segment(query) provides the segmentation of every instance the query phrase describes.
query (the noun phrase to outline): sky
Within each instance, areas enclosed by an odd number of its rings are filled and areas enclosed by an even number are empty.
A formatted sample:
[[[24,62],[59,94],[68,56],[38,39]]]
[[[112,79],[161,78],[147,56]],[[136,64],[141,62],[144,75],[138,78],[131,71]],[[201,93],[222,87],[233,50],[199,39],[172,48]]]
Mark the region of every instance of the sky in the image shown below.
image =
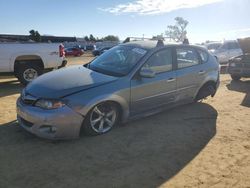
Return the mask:
[[[16,0],[0,0],[0,34],[28,34],[30,29],[38,30],[41,35],[69,36],[82,37],[86,35],[92,34],[96,37],[103,37],[110,34],[117,36],[122,40],[129,36],[140,37],[144,36],[149,37],[165,33],[168,25],[173,25],[175,17],[179,16],[189,21],[187,28],[187,36],[190,42],[194,43],[203,42],[207,40],[214,40],[233,39],[245,37],[250,37],[250,0],[90,0]]]

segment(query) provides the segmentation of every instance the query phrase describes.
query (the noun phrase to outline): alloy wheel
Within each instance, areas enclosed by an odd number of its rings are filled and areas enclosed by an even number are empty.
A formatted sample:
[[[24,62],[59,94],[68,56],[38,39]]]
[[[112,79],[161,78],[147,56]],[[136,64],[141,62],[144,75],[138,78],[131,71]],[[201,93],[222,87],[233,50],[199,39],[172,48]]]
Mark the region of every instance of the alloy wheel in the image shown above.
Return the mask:
[[[114,105],[108,104],[102,104],[95,106],[92,111],[90,117],[90,123],[91,127],[95,132],[99,134],[104,133],[108,131],[113,127],[116,122],[117,116],[117,111]]]

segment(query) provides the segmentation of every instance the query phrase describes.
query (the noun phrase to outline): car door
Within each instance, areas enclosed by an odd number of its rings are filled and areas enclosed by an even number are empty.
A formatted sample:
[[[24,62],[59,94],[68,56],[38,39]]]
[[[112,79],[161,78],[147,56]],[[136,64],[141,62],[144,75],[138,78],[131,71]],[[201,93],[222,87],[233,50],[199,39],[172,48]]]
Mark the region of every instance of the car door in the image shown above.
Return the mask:
[[[133,115],[147,111],[169,103],[175,101],[176,83],[176,74],[173,68],[173,52],[171,48],[167,48],[162,50],[155,52],[146,62],[140,69],[139,72],[145,69],[149,69],[155,73],[155,77],[149,78],[143,77],[138,74],[140,76],[135,76],[131,81],[131,100],[130,107],[131,115]]]
[[[191,47],[184,46],[182,47],[177,47],[176,50],[176,58],[177,68],[176,72],[177,86],[176,99],[177,101],[192,100],[192,99],[195,95],[197,90],[204,79],[204,76],[206,73],[205,67],[201,65],[201,61],[200,57],[195,49]]]

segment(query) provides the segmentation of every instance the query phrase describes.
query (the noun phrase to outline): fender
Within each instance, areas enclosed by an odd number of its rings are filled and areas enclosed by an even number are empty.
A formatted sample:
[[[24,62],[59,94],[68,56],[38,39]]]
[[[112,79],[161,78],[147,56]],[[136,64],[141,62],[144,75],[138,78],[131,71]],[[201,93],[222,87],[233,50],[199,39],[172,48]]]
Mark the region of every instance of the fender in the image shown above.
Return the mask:
[[[109,101],[113,102],[118,103],[121,108],[122,112],[121,118],[122,122],[129,117],[129,105],[124,98],[116,94],[108,95],[109,94],[105,95],[99,96],[98,97],[93,99],[86,104],[84,108],[78,112],[84,116],[86,116],[91,109],[96,105],[103,102],[108,101]]]
[[[14,69],[14,67],[16,59],[21,56],[35,56],[39,57],[42,61],[43,63],[47,61],[46,60],[43,56],[42,58],[42,55],[36,52],[32,52],[26,53],[18,52],[20,53],[15,53],[11,55],[10,60],[10,65],[9,63],[10,69],[13,73]],[[44,66],[45,67],[46,67],[45,63]]]
[[[204,81],[203,79],[203,81],[198,88],[195,93],[195,96],[193,97],[196,97],[199,91],[206,83],[210,82],[214,82],[216,85],[219,80],[219,76],[218,78],[219,74],[218,71],[216,74],[214,70],[213,72],[210,72],[206,77]],[[217,91],[217,88],[216,89]]]

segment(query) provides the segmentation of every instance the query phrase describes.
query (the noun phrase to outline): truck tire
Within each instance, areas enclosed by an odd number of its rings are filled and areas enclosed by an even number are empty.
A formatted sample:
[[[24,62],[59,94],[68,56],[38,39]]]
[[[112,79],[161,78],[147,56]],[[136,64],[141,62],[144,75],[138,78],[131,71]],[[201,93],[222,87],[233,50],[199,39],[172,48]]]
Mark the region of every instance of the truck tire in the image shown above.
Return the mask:
[[[240,75],[236,75],[232,74],[231,77],[234,81],[238,81],[242,78],[241,77]]]
[[[40,66],[32,64],[26,63],[25,64],[21,64],[19,65],[16,73],[19,81],[24,85],[26,85],[37,77],[42,74],[42,68]]]

